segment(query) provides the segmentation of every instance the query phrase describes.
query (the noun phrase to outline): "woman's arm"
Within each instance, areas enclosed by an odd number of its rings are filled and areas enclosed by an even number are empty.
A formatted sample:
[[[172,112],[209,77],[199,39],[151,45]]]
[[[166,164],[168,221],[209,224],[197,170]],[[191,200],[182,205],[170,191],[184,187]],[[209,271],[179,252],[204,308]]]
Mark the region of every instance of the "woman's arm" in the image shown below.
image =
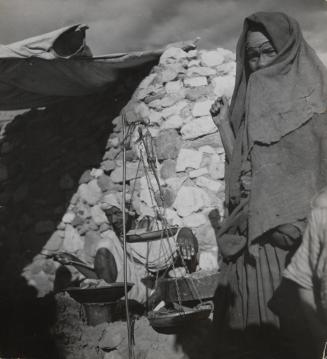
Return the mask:
[[[210,112],[212,116],[213,121],[217,127],[219,131],[224,148],[226,156],[228,161],[230,162],[233,149],[235,138],[233,131],[231,127],[229,116],[229,105],[228,100],[226,96],[221,96],[215,101],[211,107]]]

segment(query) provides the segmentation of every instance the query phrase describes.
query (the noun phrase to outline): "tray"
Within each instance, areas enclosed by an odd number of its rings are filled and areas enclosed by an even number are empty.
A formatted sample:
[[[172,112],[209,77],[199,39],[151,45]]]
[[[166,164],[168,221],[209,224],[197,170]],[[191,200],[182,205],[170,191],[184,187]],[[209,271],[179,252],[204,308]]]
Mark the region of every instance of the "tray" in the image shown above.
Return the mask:
[[[129,231],[126,235],[126,240],[128,243],[143,242],[151,241],[160,239],[174,236],[177,232],[179,228],[180,227],[170,227],[165,229],[147,232],[141,233],[133,233],[133,231]]]
[[[173,312],[153,311],[149,312],[148,317],[149,322],[153,329],[160,333],[165,334],[172,334],[176,333],[180,330],[194,322],[207,319],[212,311],[213,307],[211,303],[204,303],[194,308],[189,308],[183,311],[174,310]]]
[[[67,288],[66,290],[73,299],[80,303],[107,303],[116,301],[124,296],[124,282],[116,282],[108,285],[104,287],[92,288],[81,288],[75,287]],[[127,283],[128,292],[135,283]]]

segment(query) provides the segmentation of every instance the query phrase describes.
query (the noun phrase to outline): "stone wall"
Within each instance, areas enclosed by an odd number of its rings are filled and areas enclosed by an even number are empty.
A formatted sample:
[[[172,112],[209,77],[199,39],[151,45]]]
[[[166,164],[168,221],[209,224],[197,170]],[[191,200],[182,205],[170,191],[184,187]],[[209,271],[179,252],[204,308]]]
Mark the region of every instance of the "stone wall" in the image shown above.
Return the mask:
[[[209,113],[209,108],[216,97],[225,94],[230,98],[234,83],[235,62],[233,52],[221,49],[212,51],[194,50],[188,52],[175,48],[170,48],[161,56],[160,63],[154,67],[138,86],[127,106],[127,119],[130,124],[142,122],[136,126],[132,135],[131,147],[127,152],[127,198],[131,197],[133,208],[141,215],[153,215],[153,205],[143,170],[138,172],[141,148],[137,142],[139,126],[143,132],[149,130],[153,138],[160,180],[165,196],[166,217],[169,223],[192,228],[200,243],[200,267],[206,269],[217,267],[217,250],[214,226],[222,215],[224,196],[224,153],[220,137]],[[10,204],[20,211],[16,225],[22,233],[27,233],[23,248],[28,251],[29,241],[36,241],[38,237],[47,238],[38,252],[49,253],[60,251],[71,252],[91,264],[97,244],[105,233],[114,235],[103,210],[113,205],[120,205],[122,196],[122,119],[119,114],[113,121],[103,109],[103,97],[99,96],[97,101],[76,102],[75,106],[58,107],[44,112],[35,111],[25,116],[22,126],[25,143],[41,137],[48,145],[49,152],[29,154],[27,160],[41,161],[42,173],[25,172],[26,179],[17,180]],[[40,253],[33,253],[35,259],[24,267],[23,275],[29,284],[38,289],[38,295],[42,296],[52,290],[57,264]],[[16,161],[14,146],[19,146],[20,136],[15,144],[8,141],[2,142],[3,166],[10,160],[9,171],[15,171],[18,178],[20,160]],[[28,204],[28,209],[43,210],[36,221],[20,207],[28,201],[33,201]],[[117,112],[127,103],[126,96],[118,101],[111,102]],[[48,123],[41,131],[39,119],[45,112]],[[43,183],[40,189],[34,188],[34,176],[39,176],[38,181]],[[51,217],[43,201],[51,204]],[[60,137],[61,126],[65,128],[66,136]],[[88,125],[79,126],[83,116]],[[70,150],[73,142],[75,147],[74,156]],[[73,279],[78,275],[72,269]],[[7,129],[16,133],[18,129]],[[76,163],[82,163],[78,170]],[[14,233],[13,225],[10,233]],[[5,195],[9,193],[6,187]]]

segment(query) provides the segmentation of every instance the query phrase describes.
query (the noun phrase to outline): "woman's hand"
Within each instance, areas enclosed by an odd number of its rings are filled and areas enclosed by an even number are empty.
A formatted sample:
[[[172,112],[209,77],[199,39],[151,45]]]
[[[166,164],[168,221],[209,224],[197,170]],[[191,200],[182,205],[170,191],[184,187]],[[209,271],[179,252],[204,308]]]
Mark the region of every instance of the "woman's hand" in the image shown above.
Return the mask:
[[[226,96],[221,96],[223,97],[218,97],[212,105],[210,109],[210,112],[212,116],[213,121],[217,127],[218,127],[220,123],[229,121],[229,104],[228,100]]]

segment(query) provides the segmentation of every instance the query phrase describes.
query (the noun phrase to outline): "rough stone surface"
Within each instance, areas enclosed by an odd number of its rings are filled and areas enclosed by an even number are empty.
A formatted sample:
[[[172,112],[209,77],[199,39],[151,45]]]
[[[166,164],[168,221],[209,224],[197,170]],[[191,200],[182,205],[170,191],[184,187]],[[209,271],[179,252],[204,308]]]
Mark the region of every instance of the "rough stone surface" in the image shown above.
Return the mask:
[[[222,187],[222,186],[221,182],[209,179],[209,178],[202,176],[201,176],[196,179],[196,184],[201,187],[207,188],[209,190],[213,192],[218,192]]]
[[[195,117],[210,116],[210,109],[212,105],[213,101],[209,100],[204,100],[206,101],[200,101],[195,103],[192,112],[193,116]]]
[[[198,77],[187,78],[184,80],[184,84],[187,86],[191,87],[195,87],[206,86],[208,84],[207,79],[205,76],[200,76]]]
[[[156,153],[159,160],[172,159],[176,159],[179,153],[182,143],[182,141],[180,137],[177,132],[173,129],[168,129],[170,130],[165,130],[160,132],[160,134],[156,139],[155,143]]]
[[[162,165],[160,169],[160,174],[161,178],[165,179],[173,177],[177,176],[176,175],[176,161],[171,159],[170,159],[163,161]]]
[[[84,201],[90,205],[93,205],[99,201],[102,195],[101,189],[100,188],[96,180],[92,180],[87,184],[81,184],[78,191],[80,196]]]
[[[197,187],[183,186],[178,192],[177,197],[173,205],[177,212],[180,216],[184,217],[188,216],[211,203],[207,194],[204,190]]]
[[[63,251],[66,251],[71,253],[75,253],[83,248],[84,243],[83,242],[77,230],[72,226],[68,224],[67,224],[65,228],[64,240],[63,241],[62,247]]]
[[[206,52],[202,52],[201,55],[201,63],[203,66],[214,67],[223,64],[224,60],[224,55],[222,52],[218,51],[208,51]]]
[[[202,158],[202,153],[195,150],[189,149],[181,149],[181,150],[178,156],[176,166],[176,172],[181,172],[188,168],[198,169],[200,166]]]
[[[227,76],[225,76],[215,77],[212,81],[212,82],[214,89],[214,93],[219,97],[224,95],[230,98],[232,97],[235,79],[235,77],[231,75]]]
[[[181,130],[182,137],[186,140],[193,139],[206,135],[213,134],[211,133],[217,132],[217,128],[212,120],[211,116],[205,116],[203,117],[197,118],[190,122],[184,125]]]

